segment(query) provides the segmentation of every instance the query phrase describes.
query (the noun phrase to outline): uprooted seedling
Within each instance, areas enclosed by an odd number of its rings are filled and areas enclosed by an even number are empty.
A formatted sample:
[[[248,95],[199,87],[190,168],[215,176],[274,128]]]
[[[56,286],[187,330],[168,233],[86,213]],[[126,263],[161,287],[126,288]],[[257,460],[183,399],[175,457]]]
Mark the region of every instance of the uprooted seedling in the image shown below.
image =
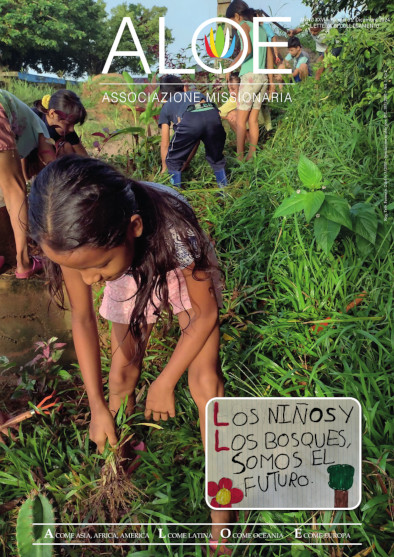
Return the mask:
[[[105,521],[107,517],[112,522],[117,522],[122,515],[130,510],[130,504],[137,498],[143,498],[143,492],[136,487],[125,470],[124,461],[126,460],[122,455],[120,449],[113,449],[107,458],[101,470],[101,476],[94,494],[87,502],[90,513],[94,520]]]

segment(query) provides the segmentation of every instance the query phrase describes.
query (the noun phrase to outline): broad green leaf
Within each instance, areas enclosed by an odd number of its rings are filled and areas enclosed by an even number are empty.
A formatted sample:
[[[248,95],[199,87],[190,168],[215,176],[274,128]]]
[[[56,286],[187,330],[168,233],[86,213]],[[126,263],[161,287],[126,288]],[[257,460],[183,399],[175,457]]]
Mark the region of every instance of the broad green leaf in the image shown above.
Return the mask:
[[[327,219],[344,226],[351,230],[353,229],[352,224],[348,202],[344,199],[336,195],[332,194],[325,194],[325,200],[320,209],[320,214],[327,218]]]
[[[378,223],[377,233],[376,240],[376,251],[378,251],[380,257],[384,257],[388,252],[390,250],[391,242],[392,231],[388,225],[382,223]]]
[[[16,528],[16,534],[19,557],[53,557],[53,546],[49,545],[52,542],[54,535],[54,514],[52,506],[48,498],[40,494],[33,499],[27,499],[19,509]],[[45,537],[50,529],[52,536]],[[40,545],[46,543],[47,545]]]
[[[298,193],[300,194],[295,194],[290,197],[285,199],[282,203],[276,210],[274,214],[275,218],[286,216],[302,211],[304,208],[306,193]]]
[[[125,104],[131,111],[135,122],[137,122],[137,112],[135,107],[135,103],[132,103],[127,100],[125,103]]]
[[[314,229],[315,235],[318,245],[322,248],[324,252],[328,255],[339,232],[342,225],[330,220],[325,217],[320,215],[320,218],[315,218],[314,225]]]
[[[124,71],[122,74],[123,77],[126,82],[131,90],[132,91],[134,91],[134,81],[133,79],[128,72]]]
[[[151,117],[151,113],[152,109],[151,110],[151,105],[148,103],[146,106],[145,112],[141,114],[141,116],[143,115],[145,123],[145,124],[149,121]]]
[[[374,209],[371,205],[364,203],[359,203],[350,208],[350,212],[353,223],[353,229],[356,234],[358,234],[373,244],[375,244],[378,225],[377,217]]]
[[[322,175],[318,167],[311,161],[303,155],[301,155],[298,164],[298,174],[301,181],[304,185],[310,189],[314,189],[319,187],[322,179]]]
[[[110,138],[112,138],[122,134],[130,133],[133,134],[144,134],[144,129],[140,127],[127,127],[122,129],[114,131],[111,135]]]
[[[308,549],[307,550],[301,541],[300,540],[299,545],[291,545],[291,557],[307,557],[311,555]]]
[[[151,91],[148,103],[147,102],[147,106],[152,107],[156,101],[155,94],[157,92],[158,88],[157,86],[153,91]]]
[[[369,509],[378,505],[383,508],[385,507],[384,503],[388,504],[388,494],[382,494],[384,495],[379,495],[375,497],[374,497],[368,501],[364,505],[361,509],[362,513]]]
[[[365,257],[370,253],[373,248],[373,244],[358,234],[356,234],[356,243],[357,249],[360,255],[364,257]]]
[[[307,223],[308,221],[309,223],[312,218],[318,211],[323,203],[325,199],[325,194],[321,191],[317,191],[315,192],[311,192],[304,194],[306,195],[304,205],[304,212]]]
[[[70,380],[72,379],[72,375],[67,371],[62,369],[60,370],[59,370],[58,374],[62,380]]]

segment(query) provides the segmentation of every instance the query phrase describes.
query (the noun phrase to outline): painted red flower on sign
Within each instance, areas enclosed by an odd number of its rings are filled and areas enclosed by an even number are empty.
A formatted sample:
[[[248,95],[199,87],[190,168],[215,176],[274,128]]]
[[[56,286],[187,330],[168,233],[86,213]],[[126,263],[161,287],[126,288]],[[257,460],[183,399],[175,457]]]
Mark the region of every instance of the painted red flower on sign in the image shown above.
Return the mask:
[[[230,507],[234,504],[241,502],[244,496],[242,490],[232,487],[233,483],[229,478],[221,478],[218,484],[215,482],[208,482],[208,496],[213,498],[211,502],[211,506],[219,508]]]

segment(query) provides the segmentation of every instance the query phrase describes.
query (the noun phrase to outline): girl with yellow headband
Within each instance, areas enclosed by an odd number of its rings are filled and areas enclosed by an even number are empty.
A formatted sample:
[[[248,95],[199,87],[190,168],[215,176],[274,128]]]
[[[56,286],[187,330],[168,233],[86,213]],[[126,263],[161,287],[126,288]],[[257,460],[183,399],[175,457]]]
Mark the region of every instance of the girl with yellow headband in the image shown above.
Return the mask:
[[[35,101],[34,106],[32,110],[38,115],[45,124],[51,138],[55,143],[57,156],[75,153],[84,156],[88,155],[77,134],[74,130],[75,125],[84,123],[87,114],[85,109],[78,96],[72,91],[64,89],[60,89],[52,95],[46,95],[40,100]]]

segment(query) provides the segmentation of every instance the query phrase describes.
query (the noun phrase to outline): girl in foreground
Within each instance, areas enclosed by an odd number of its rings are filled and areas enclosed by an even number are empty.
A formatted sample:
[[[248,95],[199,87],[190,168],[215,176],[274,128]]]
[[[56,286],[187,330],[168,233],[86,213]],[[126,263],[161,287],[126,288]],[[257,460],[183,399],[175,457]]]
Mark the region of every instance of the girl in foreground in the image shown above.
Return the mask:
[[[117,442],[113,418],[124,399],[128,396],[128,411],[132,414],[134,407],[134,392],[139,379],[143,354],[154,323],[162,309],[178,316],[181,335],[169,362],[147,392],[145,417],[165,420],[175,416],[174,388],[187,367],[189,388],[198,408],[203,443],[205,435],[205,406],[209,399],[225,394],[219,367],[219,341],[218,302],[220,295],[216,259],[210,244],[199,225],[193,212],[182,196],[170,188],[158,184],[134,182],[99,160],[68,155],[47,166],[35,179],[29,199],[29,219],[32,238],[38,243],[49,260],[48,269],[52,293],[62,305],[62,279],[64,279],[71,307],[73,338],[91,409],[90,437],[102,452],[107,438],[112,446]],[[100,313],[112,323],[112,360],[109,378],[109,408],[103,394],[98,333],[90,285],[103,280],[107,281]],[[230,517],[227,511],[212,511],[212,552],[219,545],[218,555],[232,554],[230,549],[218,542],[222,523],[227,523]]]

